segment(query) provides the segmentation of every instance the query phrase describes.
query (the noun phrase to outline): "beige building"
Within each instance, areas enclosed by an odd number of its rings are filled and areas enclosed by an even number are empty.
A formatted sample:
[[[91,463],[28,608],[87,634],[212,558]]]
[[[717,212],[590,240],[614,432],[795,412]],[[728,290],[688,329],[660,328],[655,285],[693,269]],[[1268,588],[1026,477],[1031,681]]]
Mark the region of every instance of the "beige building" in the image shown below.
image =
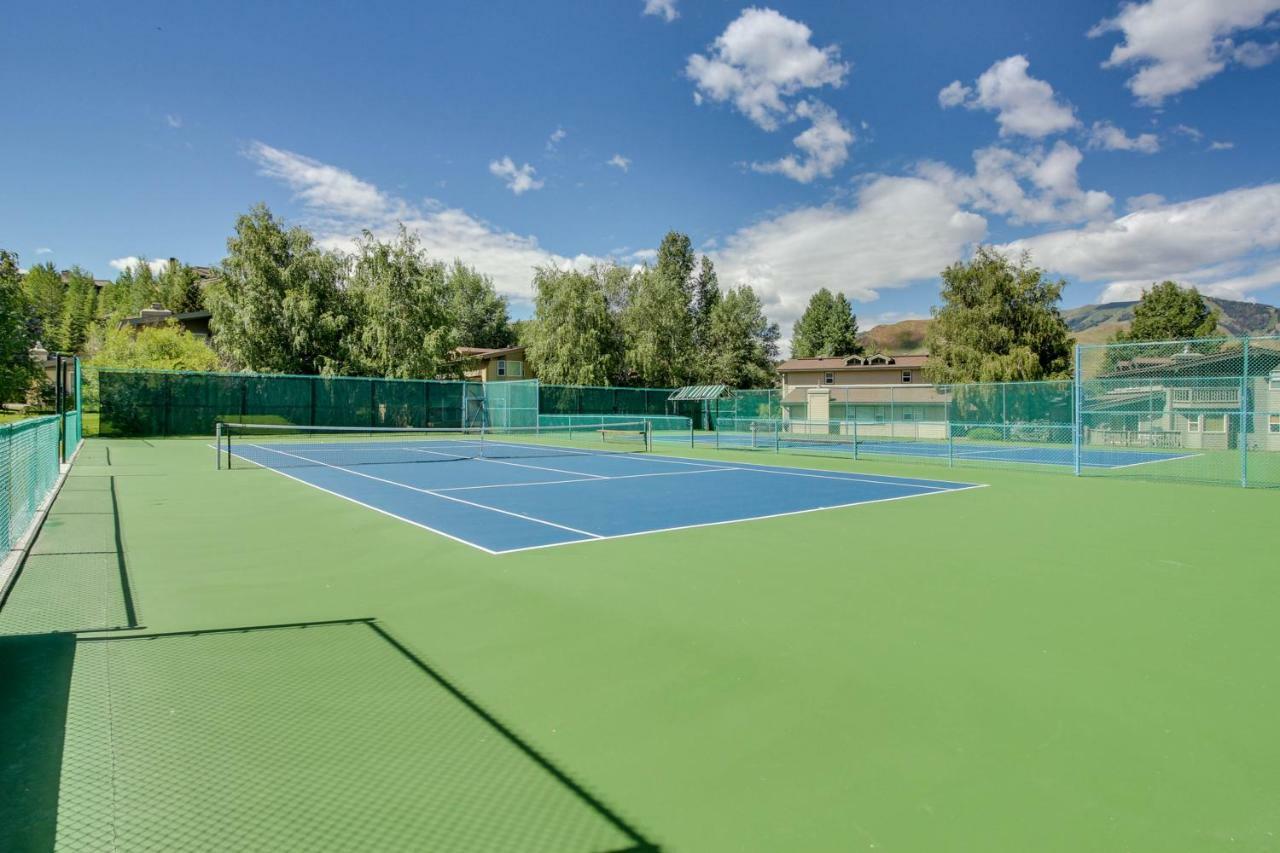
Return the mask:
[[[501,348],[458,347],[452,353],[455,358],[463,364],[464,379],[481,382],[497,382],[511,380],[533,379],[534,376],[525,359],[525,348],[520,346]]]
[[[782,380],[782,403],[784,418],[793,421],[793,430],[802,422],[812,422],[814,429],[826,431],[837,428],[832,422],[851,424],[856,421],[864,433],[883,429],[886,434],[923,437],[944,433],[949,392],[925,382],[923,371],[928,355],[896,356],[879,353],[873,355],[792,359],[777,367]]]

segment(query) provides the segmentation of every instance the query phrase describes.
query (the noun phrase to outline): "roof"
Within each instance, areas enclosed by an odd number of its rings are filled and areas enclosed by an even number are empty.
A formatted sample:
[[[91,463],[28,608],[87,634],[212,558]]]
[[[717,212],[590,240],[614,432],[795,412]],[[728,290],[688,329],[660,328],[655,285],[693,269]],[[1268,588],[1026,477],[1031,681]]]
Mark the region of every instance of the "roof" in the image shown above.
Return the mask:
[[[928,358],[928,354],[894,356],[878,353],[869,355],[805,358],[792,359],[785,361],[778,366],[777,370],[781,372],[793,371],[872,370],[893,367],[905,368],[914,367],[923,367]]]
[[[496,348],[468,347],[457,347],[452,351],[458,358],[468,358],[487,359],[524,351],[525,347],[520,345],[510,347]]]
[[[121,322],[121,326],[126,325],[148,325],[165,322],[172,320],[179,322],[190,320],[211,319],[211,313],[208,309],[174,314],[167,312],[162,313],[153,309],[145,309],[141,316],[124,318]]]
[[[1226,379],[1238,377],[1243,367],[1242,350],[1233,349],[1223,352],[1205,354],[1194,352],[1188,347],[1184,352],[1168,357],[1139,357],[1117,362],[1113,371],[1101,374],[1101,378],[1151,377],[1157,378],[1194,377]],[[1280,366],[1280,351],[1263,347],[1251,347],[1249,358],[1249,375],[1262,375]]]
[[[719,399],[726,395],[727,387],[722,384],[717,385],[709,385],[687,386],[678,389],[668,396],[668,401],[698,401]]]

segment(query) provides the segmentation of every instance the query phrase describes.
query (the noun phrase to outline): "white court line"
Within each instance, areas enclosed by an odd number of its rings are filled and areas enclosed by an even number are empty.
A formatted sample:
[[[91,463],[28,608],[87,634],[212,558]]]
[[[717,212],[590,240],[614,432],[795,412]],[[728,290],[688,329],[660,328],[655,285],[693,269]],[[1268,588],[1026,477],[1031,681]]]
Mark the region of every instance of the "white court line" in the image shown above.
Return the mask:
[[[455,454],[445,454],[438,451],[433,451],[416,448],[406,448],[414,452],[433,453],[440,455],[446,455],[453,459],[461,461],[478,461],[509,465],[519,467],[565,474],[576,475],[582,478],[603,478],[603,476],[581,472],[524,463],[518,463],[507,460],[489,458],[482,455],[470,456],[459,456]]]
[[[310,463],[413,491],[438,497],[447,500],[544,525],[593,538],[602,538],[600,534],[579,529],[515,512],[485,505],[449,495],[376,476],[280,450],[250,443],[248,446],[294,458]]]
[[[1165,462],[1169,462],[1182,459],[1195,458],[1204,455],[1200,453],[1194,453],[1149,460],[1123,465],[1092,465],[1089,467],[1104,467],[1115,470]]]
[[[435,491],[455,491],[532,486],[579,483],[673,476],[686,476],[725,471],[734,471],[742,469],[727,467],[721,467],[694,471],[673,471],[626,475],[600,476],[590,479],[584,478],[510,483],[488,484],[471,486],[449,487],[440,488]]]
[[[504,551],[496,551],[444,531],[394,513],[339,492],[328,489],[277,469],[264,465],[246,457],[235,454],[239,458],[259,468],[277,474],[335,497],[345,500],[362,507],[442,536],[448,539],[477,549],[494,556],[501,555]]]
[[[612,535],[604,535],[592,540],[578,540],[507,549],[495,552],[501,555],[579,544],[589,541],[594,542],[628,538],[645,535],[733,524],[799,515],[815,512],[932,496],[988,487],[988,484],[969,484],[939,492],[923,491],[915,494],[868,500],[754,516],[637,531]]]

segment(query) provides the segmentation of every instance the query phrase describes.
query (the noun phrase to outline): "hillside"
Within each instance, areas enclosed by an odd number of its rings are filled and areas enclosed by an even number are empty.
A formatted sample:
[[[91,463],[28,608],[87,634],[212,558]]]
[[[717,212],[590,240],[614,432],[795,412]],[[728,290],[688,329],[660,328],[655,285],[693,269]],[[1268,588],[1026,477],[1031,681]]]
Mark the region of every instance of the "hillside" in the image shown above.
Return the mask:
[[[1111,341],[1118,332],[1129,329],[1136,300],[1077,307],[1063,311],[1063,316],[1077,341],[1086,344]],[[1280,308],[1269,305],[1217,298],[1205,297],[1206,302],[1218,309],[1220,315],[1218,333],[1224,335],[1257,335],[1280,334]],[[931,320],[925,319],[904,321],[876,326],[861,334],[858,338],[866,350],[902,354],[915,354],[925,351],[925,337]]]

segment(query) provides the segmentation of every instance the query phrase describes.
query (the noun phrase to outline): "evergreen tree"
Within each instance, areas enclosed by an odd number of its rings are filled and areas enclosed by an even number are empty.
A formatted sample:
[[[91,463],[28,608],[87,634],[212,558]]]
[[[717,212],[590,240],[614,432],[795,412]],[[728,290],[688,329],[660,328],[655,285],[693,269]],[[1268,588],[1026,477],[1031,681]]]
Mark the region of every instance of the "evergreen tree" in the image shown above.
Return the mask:
[[[657,274],[679,288],[684,294],[683,304],[687,311],[693,301],[693,287],[692,278],[696,260],[689,237],[681,232],[670,231],[663,238],[657,252],[655,269]]]
[[[65,349],[62,337],[62,321],[66,287],[60,274],[51,262],[32,266],[25,275],[22,285],[32,312],[38,321],[37,334],[42,345],[51,352]]]
[[[86,344],[96,308],[96,289],[92,276],[80,267],[73,267],[68,276],[63,304],[63,311],[59,326],[60,330],[59,336],[61,345],[66,351],[75,353],[82,352]]]
[[[193,268],[171,258],[155,281],[157,301],[165,308],[176,314],[201,310],[203,306],[203,297],[198,275]]]
[[[1118,341],[1168,341],[1210,337],[1216,330],[1219,318],[1218,312],[1210,307],[1195,287],[1182,288],[1175,282],[1166,280],[1143,291],[1141,299],[1134,309],[1134,319],[1128,331],[1117,335]]]
[[[1044,271],[1031,265],[1030,256],[1025,253],[1015,262],[989,247],[980,247],[970,261],[954,263],[943,272],[942,307],[935,307],[927,338],[930,357],[924,372],[930,381],[939,384],[1053,379],[1070,377],[1072,337],[1057,307],[1065,281],[1048,281]]]
[[[25,292],[16,254],[0,249],[0,401],[22,402],[43,369],[31,359],[30,351],[37,341],[38,321]]]
[[[792,357],[798,358],[856,355],[863,350],[857,340],[858,330],[857,321],[849,301],[842,293],[832,294],[825,286],[812,295],[804,313],[794,326],[792,344]]]
[[[712,312],[721,299],[717,274],[713,263],[705,254],[701,259],[700,267],[693,281],[693,335],[695,348],[701,353],[707,353],[708,345],[708,333]]]

